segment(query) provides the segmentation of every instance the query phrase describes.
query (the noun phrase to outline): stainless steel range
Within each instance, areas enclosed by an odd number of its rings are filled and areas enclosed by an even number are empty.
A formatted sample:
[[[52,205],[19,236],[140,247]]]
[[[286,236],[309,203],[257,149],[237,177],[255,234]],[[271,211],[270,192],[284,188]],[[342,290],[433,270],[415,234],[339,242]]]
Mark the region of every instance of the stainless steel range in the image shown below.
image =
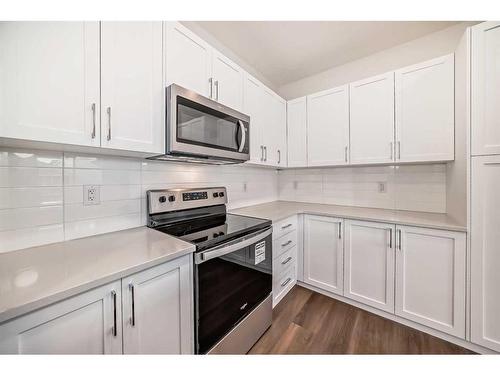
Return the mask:
[[[197,245],[194,256],[195,316],[195,353],[221,353],[242,354],[247,352],[267,329],[271,325],[272,313],[272,229],[271,221],[232,214],[226,212],[227,194],[225,187],[218,188],[153,190],[147,191],[148,209],[148,226]]]

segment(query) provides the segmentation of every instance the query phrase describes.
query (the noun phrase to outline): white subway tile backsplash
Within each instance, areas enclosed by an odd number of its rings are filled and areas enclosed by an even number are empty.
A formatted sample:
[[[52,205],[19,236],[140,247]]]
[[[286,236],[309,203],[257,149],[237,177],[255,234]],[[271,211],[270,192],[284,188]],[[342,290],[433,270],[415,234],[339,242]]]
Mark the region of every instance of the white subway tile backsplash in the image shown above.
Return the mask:
[[[213,166],[163,162],[139,159],[70,153],[8,149],[0,149],[0,252],[92,235],[144,225],[146,221],[146,190],[178,187],[201,187],[224,186],[228,189],[229,209],[281,199],[334,204],[438,212],[445,212],[446,174],[445,165],[428,165],[388,167],[324,168],[285,170],[279,171],[246,165]],[[100,189],[100,205],[83,205],[83,185],[97,185]],[[386,192],[378,193],[379,182],[385,183]]]
[[[65,239],[64,234],[64,227],[62,223],[58,224],[45,226],[37,226],[15,230],[5,231],[0,231],[0,253],[10,251],[57,242],[63,241]]]
[[[443,163],[435,165],[389,166],[358,167],[354,168],[293,169],[280,171],[278,179],[279,200],[294,200],[306,202],[406,210],[432,212],[446,212],[446,167]],[[385,192],[379,192],[379,183],[385,183]]]

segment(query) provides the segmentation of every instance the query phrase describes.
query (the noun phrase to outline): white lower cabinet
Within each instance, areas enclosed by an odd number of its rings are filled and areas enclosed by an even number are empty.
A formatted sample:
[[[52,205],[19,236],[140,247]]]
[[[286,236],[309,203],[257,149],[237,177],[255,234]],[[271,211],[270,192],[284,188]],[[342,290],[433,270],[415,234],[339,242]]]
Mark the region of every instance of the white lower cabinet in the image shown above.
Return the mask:
[[[121,293],[121,283],[118,281],[105,285],[25,315],[0,325],[0,354],[122,354]]]
[[[396,226],[397,233],[396,238],[397,243],[396,258],[396,284],[395,313],[399,316],[461,338],[465,338],[466,244],[466,238],[464,233],[405,226]]]
[[[91,290],[9,321],[0,325],[0,354],[121,354],[123,349],[123,354],[193,354],[193,320],[191,254],[137,273],[131,276]]]
[[[123,330],[123,348],[124,354],[188,354],[192,352],[192,326],[193,316],[191,310],[192,303],[191,278],[189,259],[184,257],[174,261],[140,272],[122,280],[123,312],[124,319]]]
[[[390,224],[360,221],[346,220],[345,225],[344,283],[344,296],[388,312],[394,313],[394,273],[395,261],[394,244],[395,226]]]
[[[304,215],[304,222],[303,276],[304,282],[311,285],[336,294],[343,295],[343,251],[342,228],[343,219],[313,215]]]
[[[500,233],[500,193],[500,155],[472,157],[471,218],[471,338],[472,342],[500,352]]]

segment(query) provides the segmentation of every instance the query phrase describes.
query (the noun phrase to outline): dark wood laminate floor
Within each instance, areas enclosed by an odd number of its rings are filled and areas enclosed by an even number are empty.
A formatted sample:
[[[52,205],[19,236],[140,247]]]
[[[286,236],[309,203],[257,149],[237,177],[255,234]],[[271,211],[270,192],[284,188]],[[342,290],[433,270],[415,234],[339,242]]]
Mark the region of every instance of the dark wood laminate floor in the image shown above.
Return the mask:
[[[296,285],[292,290],[276,307],[273,312],[273,324],[270,328],[252,348],[249,354],[471,354],[468,350],[435,337],[352,306]]]

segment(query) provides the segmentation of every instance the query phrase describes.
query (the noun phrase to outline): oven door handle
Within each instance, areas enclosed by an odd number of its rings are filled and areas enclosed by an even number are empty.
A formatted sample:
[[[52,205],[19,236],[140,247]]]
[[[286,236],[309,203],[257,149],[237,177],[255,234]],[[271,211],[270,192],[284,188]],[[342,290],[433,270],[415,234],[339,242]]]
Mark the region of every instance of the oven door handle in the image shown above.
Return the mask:
[[[210,250],[201,253],[195,254],[195,263],[200,264],[214,258],[222,256],[238,250],[248,246],[263,239],[272,234],[272,227],[256,234],[253,234],[235,242],[231,242],[227,244],[223,244]]]

